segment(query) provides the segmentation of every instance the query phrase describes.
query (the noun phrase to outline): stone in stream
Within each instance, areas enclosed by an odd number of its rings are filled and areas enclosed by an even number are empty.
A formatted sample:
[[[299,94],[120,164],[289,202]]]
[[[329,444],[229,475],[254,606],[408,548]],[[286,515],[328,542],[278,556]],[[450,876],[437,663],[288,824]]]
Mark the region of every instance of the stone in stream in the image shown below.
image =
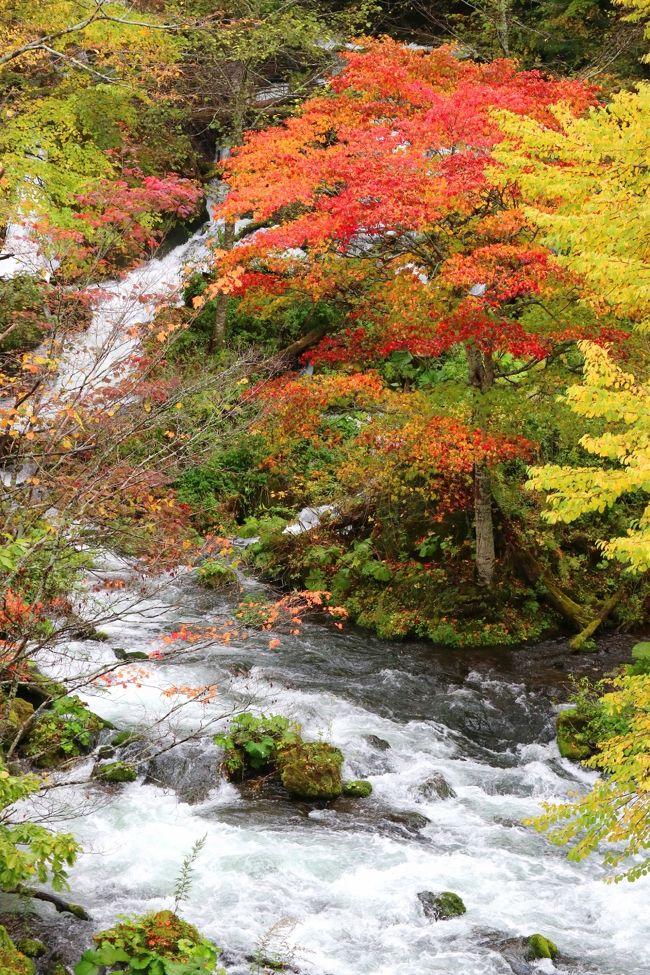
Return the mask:
[[[554,960],[559,954],[558,948],[551,940],[540,934],[532,935],[504,939],[495,942],[491,941],[490,946],[496,949],[500,952],[512,971],[513,975],[532,975],[539,970],[529,963],[546,959]]]
[[[119,783],[132,782],[137,779],[137,769],[129,763],[121,761],[110,762],[112,763],[94,765],[92,776],[103,782],[110,783]]]
[[[432,821],[425,816],[415,811],[405,811],[403,812],[392,812],[387,814],[384,818],[388,823],[394,824],[410,835],[417,835]]]
[[[352,780],[343,784],[342,793],[344,796],[352,798],[368,798],[372,793],[372,784],[366,780]]]
[[[466,912],[466,908],[460,896],[453,892],[449,891],[444,891],[437,894],[430,891],[423,891],[418,893],[418,899],[422,904],[425,916],[429,919],[434,920],[445,920],[462,915]]]
[[[323,800],[328,801],[338,798],[342,792],[341,768],[344,760],[342,752],[337,748],[325,742],[300,742],[283,749],[278,756],[278,767],[282,784],[289,794],[297,798],[312,800]]]
[[[112,650],[116,659],[126,662],[141,660],[148,660],[149,656],[145,651],[127,651],[126,649],[119,647],[113,647]]]
[[[388,751],[391,747],[390,743],[384,739],[375,735],[372,734],[364,736],[364,740],[374,748],[380,751]]]
[[[456,793],[446,780],[442,774],[438,772],[434,772],[417,787],[416,791],[419,796],[427,800],[431,800],[436,796],[443,800],[457,797]]]

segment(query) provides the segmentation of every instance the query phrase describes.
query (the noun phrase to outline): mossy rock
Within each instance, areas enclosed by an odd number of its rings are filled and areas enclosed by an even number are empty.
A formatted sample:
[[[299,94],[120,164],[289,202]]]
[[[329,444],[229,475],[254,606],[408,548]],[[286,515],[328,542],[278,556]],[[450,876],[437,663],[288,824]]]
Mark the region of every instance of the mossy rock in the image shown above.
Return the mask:
[[[466,913],[466,908],[463,901],[460,896],[453,892],[449,891],[444,891],[437,894],[430,891],[423,891],[418,893],[418,898],[422,904],[425,916],[430,919],[435,920],[445,920],[460,916]]]
[[[366,780],[352,780],[343,784],[342,790],[342,794],[347,797],[356,798],[367,798],[372,794],[373,788],[371,783]]]
[[[95,744],[100,731],[106,726],[106,722],[90,711],[77,696],[58,699],[55,704],[56,710],[46,710],[33,727],[28,738],[25,753],[37,767],[47,769],[55,768],[67,761],[88,753]]]
[[[111,762],[111,763],[96,765],[92,773],[93,777],[107,783],[119,783],[132,782],[137,779],[137,769],[132,764],[121,761]]]
[[[126,649],[119,647],[113,647],[112,650],[116,659],[127,662],[142,660],[149,660],[149,654],[143,651],[127,651]]]
[[[222,562],[214,560],[210,560],[203,563],[197,570],[197,578],[201,585],[216,591],[228,590],[236,587],[240,584],[235,569],[231,566]]]
[[[136,732],[125,730],[123,730],[114,735],[111,740],[111,745],[114,747],[122,747],[137,741],[142,737]]]
[[[12,742],[18,733],[34,714],[34,706],[29,702],[16,696],[11,703],[7,717],[0,722],[0,743],[8,745]],[[5,705],[2,700],[0,707],[4,713]]]
[[[39,958],[45,954],[47,950],[46,945],[38,939],[34,938],[25,938],[18,942],[17,943],[17,949],[29,958]]]
[[[584,740],[583,735],[588,723],[586,719],[580,716],[577,708],[571,708],[560,712],[557,716],[556,723],[556,733],[558,749],[562,757],[577,761],[582,761],[593,755],[596,751]]]
[[[343,755],[339,749],[325,742],[302,742],[282,750],[278,757],[278,764],[282,785],[293,797],[310,800],[333,800],[342,794],[341,768],[343,763]]]
[[[34,962],[18,949],[9,936],[5,928],[0,925],[0,975],[34,975],[35,971],[35,967]]]
[[[559,950],[555,943],[541,934],[537,933],[527,937],[528,945],[526,955],[526,960],[554,959],[558,956]]]

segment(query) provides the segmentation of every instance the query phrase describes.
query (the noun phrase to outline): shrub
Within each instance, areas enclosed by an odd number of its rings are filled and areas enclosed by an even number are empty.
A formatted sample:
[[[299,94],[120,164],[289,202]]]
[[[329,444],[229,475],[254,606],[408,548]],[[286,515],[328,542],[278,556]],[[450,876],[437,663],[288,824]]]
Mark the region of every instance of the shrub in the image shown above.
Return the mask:
[[[209,941],[203,938],[194,926],[184,921],[171,911],[166,910],[133,919],[126,919],[112,928],[95,935],[93,939],[97,947],[85,952],[75,969],[75,975],[98,975],[102,972],[121,972],[130,975],[208,975],[223,975],[223,969],[216,968],[220,950]]]
[[[214,736],[215,744],[225,749],[223,766],[229,778],[242,779],[252,774],[262,774],[275,768],[280,750],[300,741],[300,726],[286,717],[278,715],[258,716],[246,712],[237,716],[231,721],[227,734]]]

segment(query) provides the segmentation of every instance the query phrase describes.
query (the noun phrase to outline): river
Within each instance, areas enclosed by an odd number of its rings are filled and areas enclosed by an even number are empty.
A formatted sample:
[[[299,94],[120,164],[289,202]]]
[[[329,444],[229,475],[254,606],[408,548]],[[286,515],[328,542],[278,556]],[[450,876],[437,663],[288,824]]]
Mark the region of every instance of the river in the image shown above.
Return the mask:
[[[172,662],[151,663],[140,687],[129,684],[84,696],[95,710],[121,728],[143,729],[170,707],[162,688],[218,683],[218,696],[208,706],[191,705],[177,714],[174,733],[181,736],[232,708],[249,707],[298,719],[307,737],[328,739],[344,750],[346,776],[371,779],[373,797],[316,807],[289,800],[272,787],[259,792],[223,781],[211,732],[155,760],[136,783],[114,787],[81,785],[69,791],[65,802],[82,810],[67,823],[86,849],[71,876],[72,894],[94,914],[87,936],[122,914],[170,908],[182,857],[199,837],[207,836],[183,914],[224,949],[229,974],[249,973],[249,959],[275,925],[275,941],[284,931],[296,949],[294,970],[310,975],[509,975],[513,971],[498,948],[503,939],[540,931],[558,943],[564,960],[538,963],[539,970],[596,975],[648,975],[650,920],[647,909],[650,878],[634,884],[606,885],[597,862],[575,864],[519,821],[539,810],[541,801],[587,787],[592,774],[559,756],[553,739],[555,696],[565,681],[566,642],[558,640],[519,652],[439,651],[421,644],[387,644],[355,630],[343,632],[311,621],[299,636],[282,636],[279,648],[269,650],[269,633],[258,633],[239,646],[217,644]],[[112,646],[149,652],[178,623],[219,624],[233,609],[230,601],[199,588],[190,572],[166,578],[158,594],[146,597],[121,620],[106,626],[109,642],[71,644],[74,671],[81,659],[113,661]],[[420,890],[456,890],[468,906],[464,917],[435,924],[425,919],[417,895]],[[110,558],[102,576],[127,579],[126,589],[94,597],[110,601],[127,600],[141,582],[126,564]],[[613,666],[633,640],[604,640],[597,667]],[[457,795],[443,800],[425,786],[441,774]]]

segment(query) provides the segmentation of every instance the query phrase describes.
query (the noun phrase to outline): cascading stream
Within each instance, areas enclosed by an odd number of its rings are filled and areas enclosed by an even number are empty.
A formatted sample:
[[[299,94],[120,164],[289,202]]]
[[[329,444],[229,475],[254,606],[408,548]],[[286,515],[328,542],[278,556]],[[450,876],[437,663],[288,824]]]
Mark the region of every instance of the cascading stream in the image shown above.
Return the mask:
[[[645,905],[650,880],[616,886],[605,885],[597,863],[569,864],[566,854],[518,823],[539,810],[540,801],[586,787],[593,776],[559,756],[553,739],[553,707],[548,698],[479,653],[442,654],[421,645],[389,645],[360,634],[309,623],[299,637],[283,637],[279,649],[270,651],[267,633],[255,635],[240,647],[218,645],[171,663],[150,663],[150,677],[85,696],[93,709],[122,728],[142,729],[170,707],[160,691],[172,686],[218,683],[218,696],[208,706],[190,705],[177,718],[176,734],[236,707],[250,707],[299,719],[307,737],[324,737],[344,750],[347,776],[369,778],[375,790],[369,800],[341,800],[321,808],[226,783],[218,773],[219,754],[209,735],[154,760],[143,780],[112,790],[98,786],[72,788],[64,800],[73,808],[86,808],[90,815],[73,816],[69,824],[86,849],[71,878],[73,892],[94,914],[94,930],[112,922],[118,914],[169,908],[181,859],[199,837],[207,836],[183,914],[225,949],[228,971],[237,975],[250,971],[249,960],[272,928],[297,945],[294,969],[314,975],[509,975],[512,971],[497,947],[504,938],[541,931],[559,944],[565,960],[554,968],[549,961],[536,963],[539,970],[601,975],[646,975],[650,921]],[[108,626],[108,644],[72,644],[73,658],[97,661],[98,652],[113,660],[112,646],[149,652],[164,633],[182,623],[217,623],[233,608],[198,587],[189,572],[165,581],[161,599],[146,600],[121,621]],[[469,909],[461,918],[435,924],[424,919],[417,892],[448,889],[459,892]],[[441,774],[457,795],[442,800],[430,786]],[[525,650],[520,661],[543,658],[560,647],[548,643],[541,654]],[[124,564],[108,564],[107,575],[124,575]],[[129,598],[110,590],[102,599]]]

